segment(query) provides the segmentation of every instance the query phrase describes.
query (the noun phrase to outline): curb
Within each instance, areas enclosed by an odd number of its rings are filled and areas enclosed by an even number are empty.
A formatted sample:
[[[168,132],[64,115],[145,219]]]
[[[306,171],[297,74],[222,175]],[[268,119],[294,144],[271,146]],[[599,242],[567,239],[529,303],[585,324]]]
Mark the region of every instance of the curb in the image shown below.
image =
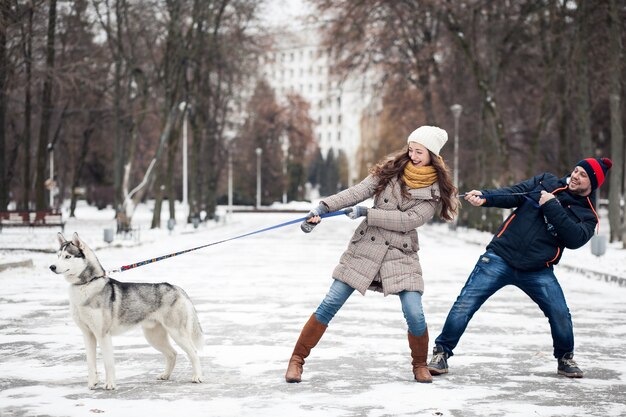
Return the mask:
[[[32,259],[22,261],[9,263],[0,264],[0,272],[1,272],[8,269],[15,268],[24,267],[29,268],[33,268],[34,266]]]
[[[564,264],[557,265],[560,267],[576,273],[579,273],[589,278],[593,278],[598,280],[617,285],[622,287],[626,287],[626,278],[621,277],[614,275],[602,272],[572,266]]]

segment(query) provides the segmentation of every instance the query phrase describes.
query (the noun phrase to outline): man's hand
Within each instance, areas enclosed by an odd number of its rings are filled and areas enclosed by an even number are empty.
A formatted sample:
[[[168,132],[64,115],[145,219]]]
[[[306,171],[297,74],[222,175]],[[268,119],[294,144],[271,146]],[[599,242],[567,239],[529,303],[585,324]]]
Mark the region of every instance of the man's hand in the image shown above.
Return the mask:
[[[484,204],[485,203],[485,199],[481,191],[475,190],[473,190],[466,193],[464,199],[474,206],[480,206]]]
[[[539,205],[541,206],[550,200],[555,198],[555,196],[554,195],[543,190],[542,189],[539,201]]]

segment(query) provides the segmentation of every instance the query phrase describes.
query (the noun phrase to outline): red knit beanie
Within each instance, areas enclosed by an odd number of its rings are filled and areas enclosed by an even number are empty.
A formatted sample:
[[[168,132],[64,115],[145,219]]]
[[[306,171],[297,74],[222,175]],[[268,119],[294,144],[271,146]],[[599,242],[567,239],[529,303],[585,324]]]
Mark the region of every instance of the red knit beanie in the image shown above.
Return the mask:
[[[587,158],[577,163],[576,165],[582,167],[586,171],[591,182],[592,191],[596,189],[602,185],[605,179],[606,174],[608,170],[612,167],[612,161],[607,158]]]

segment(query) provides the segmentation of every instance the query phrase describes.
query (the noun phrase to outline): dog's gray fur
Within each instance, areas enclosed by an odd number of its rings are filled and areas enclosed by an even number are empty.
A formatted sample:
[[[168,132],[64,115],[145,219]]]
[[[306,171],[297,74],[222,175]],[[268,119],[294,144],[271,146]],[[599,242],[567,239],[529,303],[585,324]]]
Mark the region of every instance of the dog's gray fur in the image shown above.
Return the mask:
[[[170,343],[168,335],[187,353],[193,367],[192,382],[202,382],[202,372],[198,355],[204,343],[202,330],[194,306],[185,292],[179,287],[166,283],[138,283],[120,282],[108,277],[94,253],[74,232],[72,241],[68,241],[58,232],[59,245],[58,260],[49,267],[55,273],[62,274],[70,284],[69,293],[72,316],[83,334],[85,344],[88,369],[88,387],[93,390],[99,382],[96,364],[96,344],[100,345],[106,372],[105,389],[116,389],[112,337],[141,324],[146,340],[166,357],[166,369],[157,379],[168,380],[175,365],[177,353]]]

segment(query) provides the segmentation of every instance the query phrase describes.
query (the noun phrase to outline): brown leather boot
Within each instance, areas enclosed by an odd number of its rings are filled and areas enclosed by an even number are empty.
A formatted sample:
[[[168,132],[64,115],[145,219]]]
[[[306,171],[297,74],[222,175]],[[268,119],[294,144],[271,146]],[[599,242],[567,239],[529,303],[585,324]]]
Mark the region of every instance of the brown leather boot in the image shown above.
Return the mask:
[[[328,326],[319,322],[313,313],[302,330],[289,362],[287,371],[285,375],[285,379],[287,383],[301,382],[301,376],[303,372],[304,359],[309,355],[311,350],[318,343]]]
[[[429,343],[428,328],[422,336],[415,336],[408,332],[408,339],[411,353],[414,377],[418,382],[425,383],[432,383],[432,377],[427,367],[428,343]]]

